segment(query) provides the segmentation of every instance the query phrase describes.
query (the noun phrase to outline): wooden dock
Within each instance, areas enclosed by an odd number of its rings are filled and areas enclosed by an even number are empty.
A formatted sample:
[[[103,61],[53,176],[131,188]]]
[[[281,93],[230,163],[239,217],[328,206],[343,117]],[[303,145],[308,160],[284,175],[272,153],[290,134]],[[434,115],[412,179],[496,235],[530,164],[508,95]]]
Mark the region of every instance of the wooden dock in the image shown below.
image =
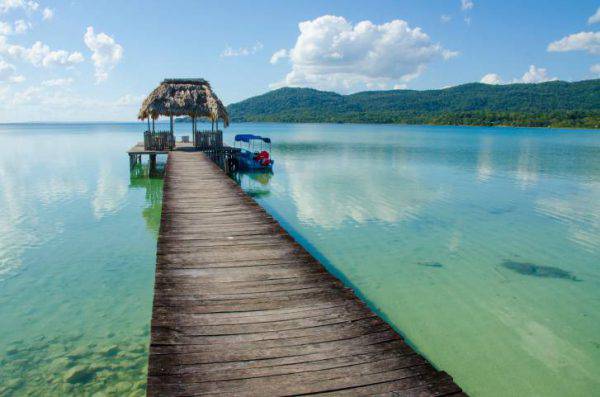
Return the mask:
[[[451,396],[464,395],[448,374],[437,370],[405,343],[402,338],[286,233],[277,222],[241,190],[239,186],[203,154],[198,152],[172,151],[168,155],[164,185],[162,217],[158,242],[147,390],[149,396],[198,395],[233,396],[283,396],[308,394],[418,396]]]

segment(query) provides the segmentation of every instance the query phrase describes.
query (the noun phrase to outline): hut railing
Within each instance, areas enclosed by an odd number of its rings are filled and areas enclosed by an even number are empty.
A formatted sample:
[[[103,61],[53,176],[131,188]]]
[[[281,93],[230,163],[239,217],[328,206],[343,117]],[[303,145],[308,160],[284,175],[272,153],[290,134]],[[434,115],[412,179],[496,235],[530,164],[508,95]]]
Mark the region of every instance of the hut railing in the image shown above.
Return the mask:
[[[195,134],[194,144],[195,148],[205,151],[210,150],[221,150],[223,147],[223,133],[220,129],[216,131],[196,131]]]
[[[159,151],[172,150],[175,146],[175,138],[173,134],[169,131],[156,131],[158,132],[144,131],[144,150],[155,150]]]

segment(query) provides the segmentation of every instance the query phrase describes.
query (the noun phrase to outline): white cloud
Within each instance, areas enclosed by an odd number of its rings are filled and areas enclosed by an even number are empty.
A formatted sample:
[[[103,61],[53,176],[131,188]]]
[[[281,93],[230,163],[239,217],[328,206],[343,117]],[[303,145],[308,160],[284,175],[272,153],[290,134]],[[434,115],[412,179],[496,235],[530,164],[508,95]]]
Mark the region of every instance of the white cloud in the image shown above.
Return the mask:
[[[588,19],[588,24],[594,24],[600,22],[600,6],[595,13],[591,16]]]
[[[440,16],[440,18],[441,22],[446,23],[450,21],[451,21],[452,17],[449,15],[444,14]]]
[[[277,63],[282,59],[288,57],[288,53],[286,49],[281,49],[277,51],[271,56],[270,62],[271,64],[275,64]]]
[[[237,49],[227,46],[225,50],[219,55],[222,57],[231,57],[246,56],[255,54],[261,50],[262,50],[263,46],[262,42],[255,42],[257,43],[250,47],[242,47]]]
[[[108,77],[108,72],[112,70],[120,61],[123,55],[123,47],[115,42],[115,40],[110,36],[104,33],[94,34],[94,28],[89,25],[84,36],[84,41],[86,45],[92,52],[92,56],[91,58],[94,63],[95,69],[96,84],[105,81]]]
[[[0,21],[0,35],[22,34],[31,28],[31,23],[21,19],[15,21],[13,26],[7,22]]]
[[[547,50],[551,52],[583,51],[586,51],[591,54],[596,55],[600,55],[600,32],[580,32],[575,34],[572,34],[549,44]]]
[[[42,12],[42,19],[45,20],[49,20],[53,19],[54,15],[54,11],[51,9],[47,7],[45,7]]]
[[[145,97],[144,95],[136,95],[126,94],[116,100],[115,103],[116,106],[141,106],[141,104]]]
[[[464,11],[472,9],[474,6],[474,4],[472,0],[461,0],[461,9]]]
[[[538,83],[557,80],[557,77],[548,77],[546,68],[538,68],[534,65],[530,65],[529,70],[524,74],[520,80],[514,82],[531,83]]]
[[[24,76],[16,74],[16,68],[12,65],[1,59],[0,60],[0,82],[4,82],[17,83],[23,82],[25,80]]]
[[[495,73],[489,73],[482,77],[480,81],[481,83],[490,84],[500,84],[523,83],[540,83],[550,81],[554,81],[558,79],[555,77],[549,77],[547,73],[547,69],[543,68],[539,68],[531,64],[527,72],[525,72],[521,78],[517,78],[510,81],[504,82],[501,77],[501,76]]]
[[[12,25],[6,22],[0,21],[0,35],[9,35],[13,33]]]
[[[39,7],[39,3],[31,0],[0,0],[0,13],[5,13],[11,10],[16,9],[21,9],[25,11],[31,12],[36,11]]]
[[[299,24],[300,33],[294,47],[287,52],[293,67],[282,82],[270,85],[274,87],[285,86],[311,86],[316,88],[339,90],[347,92],[366,87],[371,88],[378,87],[387,88],[413,80],[423,72],[428,64],[436,60],[445,59],[456,56],[456,52],[446,50],[436,43],[432,43],[428,35],[419,28],[411,28],[406,21],[396,20],[379,25],[364,20],[354,25],[342,17],[326,15]]]
[[[31,24],[22,19],[15,21],[15,26],[14,30],[16,34],[22,34],[26,32],[31,26]]]
[[[600,76],[600,62],[599,64],[595,64],[590,67],[590,72],[596,75]]]
[[[100,99],[80,92],[74,87],[64,84],[53,85],[48,83],[35,86],[4,84],[0,84],[0,118],[4,121],[54,121],[75,120],[79,121],[100,120],[112,121],[119,120],[128,121],[135,120],[137,109],[143,99],[143,95],[125,95],[104,99]],[[99,113],[98,108],[105,110]]]
[[[41,82],[42,86],[52,87],[67,86],[73,83],[74,79],[72,78],[58,78],[56,79],[45,80]]]
[[[84,59],[82,54],[78,52],[70,52],[63,50],[52,51],[48,45],[46,45],[39,41],[33,44],[31,48],[28,48],[18,45],[9,44],[6,40],[6,36],[0,36],[0,54],[4,54],[15,58],[19,58],[29,62],[37,67],[66,66],[70,66],[82,62]]]
[[[486,84],[490,84],[494,85],[498,84],[502,84],[502,80],[500,76],[498,74],[494,73],[489,73],[487,74],[481,78],[480,82]]]

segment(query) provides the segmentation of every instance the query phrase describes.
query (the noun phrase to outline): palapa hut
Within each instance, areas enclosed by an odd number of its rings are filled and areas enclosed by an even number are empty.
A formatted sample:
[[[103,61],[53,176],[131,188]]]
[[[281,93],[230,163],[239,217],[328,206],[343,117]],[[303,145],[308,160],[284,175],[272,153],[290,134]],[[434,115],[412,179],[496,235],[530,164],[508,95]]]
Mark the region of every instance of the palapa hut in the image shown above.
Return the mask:
[[[199,147],[197,143],[211,137],[203,134],[210,134],[219,133],[218,126],[220,119],[226,128],[229,124],[229,117],[225,107],[212,89],[208,81],[201,79],[165,79],[157,88],[153,90],[143,102],[138,115],[139,120],[147,119],[148,125],[148,130],[145,134],[145,146],[161,146],[172,149],[174,145],[173,124],[173,117],[182,116],[189,116],[192,120],[192,134],[195,146]],[[155,132],[155,120],[161,116],[170,116],[170,131]],[[211,131],[197,132],[196,127],[197,118],[206,118],[210,120],[212,125]],[[222,143],[222,131],[218,140]]]

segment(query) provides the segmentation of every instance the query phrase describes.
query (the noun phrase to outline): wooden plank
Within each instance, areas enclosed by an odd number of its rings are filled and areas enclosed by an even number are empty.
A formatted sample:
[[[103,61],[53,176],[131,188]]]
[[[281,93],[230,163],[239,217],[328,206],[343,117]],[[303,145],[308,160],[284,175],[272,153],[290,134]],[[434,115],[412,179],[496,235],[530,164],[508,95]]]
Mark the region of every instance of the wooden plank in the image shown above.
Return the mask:
[[[386,323],[374,313],[288,234],[275,220],[251,199],[206,156],[193,151],[174,151],[169,153],[164,184],[163,209],[157,248],[157,261],[148,374],[148,395],[199,395],[246,396],[313,394],[437,396],[457,394],[463,392],[448,375],[435,369],[417,353]]]

